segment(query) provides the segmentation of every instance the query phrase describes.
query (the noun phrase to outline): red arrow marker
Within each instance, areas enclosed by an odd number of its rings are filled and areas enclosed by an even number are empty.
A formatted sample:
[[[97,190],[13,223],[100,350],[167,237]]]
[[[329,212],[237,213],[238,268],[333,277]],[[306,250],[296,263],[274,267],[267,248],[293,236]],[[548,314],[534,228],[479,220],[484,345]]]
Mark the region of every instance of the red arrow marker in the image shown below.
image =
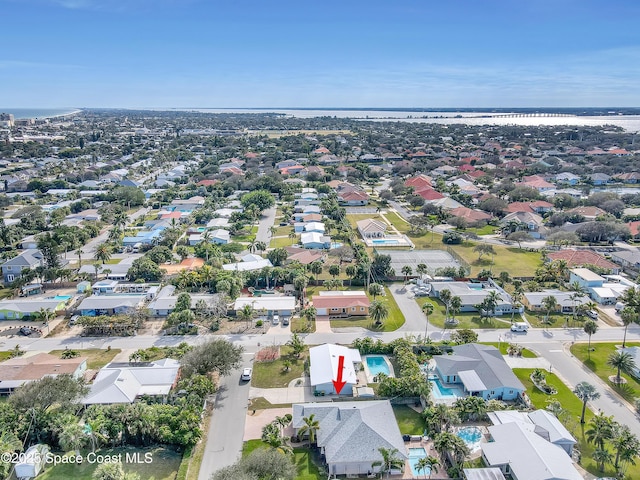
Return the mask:
[[[344,356],[339,356],[337,376],[337,380],[332,380],[337,395],[338,394],[339,394],[342,389],[346,383],[347,382],[342,380],[342,376],[344,365]]]

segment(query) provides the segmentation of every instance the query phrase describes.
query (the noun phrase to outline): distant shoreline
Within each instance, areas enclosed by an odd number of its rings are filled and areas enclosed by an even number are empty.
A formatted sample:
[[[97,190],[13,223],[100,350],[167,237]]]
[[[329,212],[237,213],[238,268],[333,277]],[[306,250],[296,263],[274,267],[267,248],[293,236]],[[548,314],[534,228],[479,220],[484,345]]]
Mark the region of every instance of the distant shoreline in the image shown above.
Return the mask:
[[[16,120],[35,119],[46,119],[66,117],[68,116],[75,115],[82,112],[82,109],[46,108],[39,109],[37,108],[12,108],[0,107],[0,112],[11,114],[13,114]]]

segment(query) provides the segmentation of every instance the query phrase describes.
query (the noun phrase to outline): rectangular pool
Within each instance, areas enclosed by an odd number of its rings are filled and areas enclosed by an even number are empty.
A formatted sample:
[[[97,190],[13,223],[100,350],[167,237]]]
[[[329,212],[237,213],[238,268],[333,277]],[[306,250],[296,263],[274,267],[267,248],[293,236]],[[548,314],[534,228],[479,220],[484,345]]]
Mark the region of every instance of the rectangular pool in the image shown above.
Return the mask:
[[[418,471],[416,467],[420,459],[427,456],[425,448],[420,447],[418,448],[409,448],[409,461],[412,473],[417,477],[420,475],[424,475],[425,476],[430,475],[430,468]]]
[[[385,357],[380,355],[370,355],[366,357],[366,364],[372,376],[382,373],[390,377],[390,369],[388,365],[387,361]]]

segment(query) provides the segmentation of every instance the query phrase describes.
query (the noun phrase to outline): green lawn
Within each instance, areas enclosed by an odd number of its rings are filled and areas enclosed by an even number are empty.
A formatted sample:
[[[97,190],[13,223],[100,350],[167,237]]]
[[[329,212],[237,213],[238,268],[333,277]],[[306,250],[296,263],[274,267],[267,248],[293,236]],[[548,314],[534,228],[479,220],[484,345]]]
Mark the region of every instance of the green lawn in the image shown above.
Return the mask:
[[[249,407],[247,407],[251,410],[259,410],[275,408],[286,408],[291,407],[291,404],[273,404],[263,397],[257,397],[249,400]]]
[[[308,346],[298,359],[289,357],[290,347],[282,346],[280,350],[281,355],[279,359],[267,362],[254,362],[252,379],[251,383],[254,387],[263,388],[270,388],[287,387],[290,382],[295,379],[303,376],[305,359],[308,355]],[[287,371],[284,367],[284,360],[288,358],[291,364]]]
[[[499,349],[503,355],[507,355],[507,350],[510,342],[478,342],[487,345],[491,345]],[[523,348],[522,353],[522,357],[527,358],[536,358],[539,356],[532,351],[526,348]]]
[[[400,233],[405,233],[409,230],[410,226],[408,222],[407,222],[394,211],[389,211],[384,214],[384,216]]]
[[[123,260],[119,258],[110,258],[103,263],[106,264],[112,265],[117,264],[118,264]],[[86,262],[83,258],[83,264],[86,264]]]
[[[387,332],[394,331],[401,327],[404,323],[405,319],[388,287],[385,286],[385,296],[378,296],[377,299],[386,303],[389,308],[389,317],[383,323],[382,327],[377,327],[369,317],[357,317],[341,319],[331,319],[331,328],[351,327],[355,326],[365,328],[369,330],[376,331]],[[352,290],[358,290],[363,287],[353,287]],[[367,294],[373,301],[373,297]]]
[[[546,312],[542,311],[535,311],[525,310],[525,315],[530,324],[534,327],[563,328],[567,325],[573,325],[573,320],[571,315],[554,312],[549,315],[549,323],[545,325]],[[577,319],[575,323],[578,323]]]
[[[481,318],[479,314],[474,312],[465,312],[457,314],[455,318],[459,323],[455,325],[445,325],[445,317],[446,309],[443,303],[436,299],[429,297],[420,297],[415,299],[421,308],[426,303],[431,303],[434,307],[434,312],[429,317],[429,323],[433,326],[440,328],[454,329],[461,328],[482,329],[511,328],[510,316],[505,316],[502,320],[498,317]]]
[[[581,454],[581,466],[591,473],[599,477],[616,477],[611,466],[607,466],[604,472],[599,471],[593,459],[594,446],[587,442],[584,432],[589,429],[588,424],[595,414],[587,408],[585,416],[586,424],[580,425],[579,421],[583,403],[574,395],[570,389],[553,374],[547,373],[546,380],[549,385],[554,387],[559,392],[555,395],[547,395],[534,387],[528,376],[534,371],[530,369],[513,369],[514,373],[522,381],[535,408],[543,409],[547,407],[549,401],[557,400],[568,413],[567,419],[563,422],[565,426],[574,436],[578,441],[577,447]],[[629,465],[625,478],[640,478],[640,465]]]
[[[8,359],[12,357],[11,356],[12,352],[7,351],[3,351],[1,352],[0,353],[0,361],[3,361]]]
[[[633,402],[634,398],[640,397],[640,381],[630,375],[622,373],[621,376],[627,380],[626,385],[617,386],[608,381],[608,377],[616,374],[616,370],[607,365],[607,360],[612,353],[616,350],[616,346],[620,346],[622,342],[608,343],[600,343],[592,342],[591,347],[590,360],[588,353],[588,343],[577,343],[571,346],[570,352],[577,358],[584,363],[585,366],[591,370],[615,391],[629,402]],[[627,342],[625,346],[640,346],[639,342]],[[596,333],[592,338],[598,335]]]
[[[298,233],[295,240],[287,237],[289,236],[273,238],[272,239],[269,245],[269,248],[275,248],[286,247],[299,242],[300,237]]]
[[[300,317],[296,316],[291,319],[291,333],[311,333],[315,332],[316,326],[314,321],[309,322],[305,317]]]
[[[150,480],[174,480],[181,462],[182,454],[173,450],[161,447],[144,449],[130,448],[101,449],[99,453],[105,455],[115,455],[122,454],[122,461],[125,473],[138,473],[141,479]],[[86,480],[92,480],[92,475],[99,464],[86,461],[81,464],[61,464],[47,468],[38,478],[42,480],[59,480],[63,479]],[[138,453],[143,460],[145,453],[152,453],[152,461],[148,463],[126,463],[126,453],[130,455]],[[88,452],[84,452],[83,455],[86,460]]]
[[[401,434],[416,435],[422,435],[425,429],[425,422],[420,413],[407,406],[401,405],[393,406],[393,411],[400,430]]]
[[[280,227],[276,227],[275,233],[273,235],[274,237],[278,236],[288,236],[288,234],[294,231],[294,230],[293,226],[278,226]]]
[[[500,228],[492,225],[486,225],[480,228],[468,228],[464,231],[468,232],[472,232],[479,236],[486,235],[492,235],[496,233],[499,229]]]
[[[88,357],[87,364],[87,369],[100,369],[113,360],[113,358],[121,352],[121,349],[109,349],[111,350],[93,349],[76,350],[81,354],[79,355]],[[49,352],[51,355],[60,356],[65,350],[54,350]]]
[[[305,447],[298,447],[293,449],[294,462],[297,468],[297,473],[296,480],[321,480],[323,479],[317,466],[313,461],[310,449]],[[269,448],[265,443],[258,439],[255,439],[244,442],[242,453],[243,458],[255,450],[261,448]]]
[[[357,222],[361,220],[367,219],[371,219],[371,218],[380,220],[382,215],[378,214],[347,214],[346,217],[353,229],[357,231]]]

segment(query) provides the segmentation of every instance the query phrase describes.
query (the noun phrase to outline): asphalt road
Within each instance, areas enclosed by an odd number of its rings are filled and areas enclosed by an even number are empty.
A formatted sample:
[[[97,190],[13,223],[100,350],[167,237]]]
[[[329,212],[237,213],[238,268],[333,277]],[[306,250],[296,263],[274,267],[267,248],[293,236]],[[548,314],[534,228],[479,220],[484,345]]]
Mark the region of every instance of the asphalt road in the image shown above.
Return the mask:
[[[275,221],[276,208],[275,206],[262,212],[262,215],[259,221],[258,230],[256,234],[256,241],[260,241],[265,242],[268,247],[271,238],[271,234],[269,229],[273,226]]]
[[[215,399],[214,409],[207,436],[207,441],[199,473],[198,480],[208,480],[212,473],[226,466],[234,464],[240,457],[242,452],[244,428],[248,399],[250,382],[239,380],[243,368],[252,366],[254,353],[245,353],[242,366],[221,380]]]

